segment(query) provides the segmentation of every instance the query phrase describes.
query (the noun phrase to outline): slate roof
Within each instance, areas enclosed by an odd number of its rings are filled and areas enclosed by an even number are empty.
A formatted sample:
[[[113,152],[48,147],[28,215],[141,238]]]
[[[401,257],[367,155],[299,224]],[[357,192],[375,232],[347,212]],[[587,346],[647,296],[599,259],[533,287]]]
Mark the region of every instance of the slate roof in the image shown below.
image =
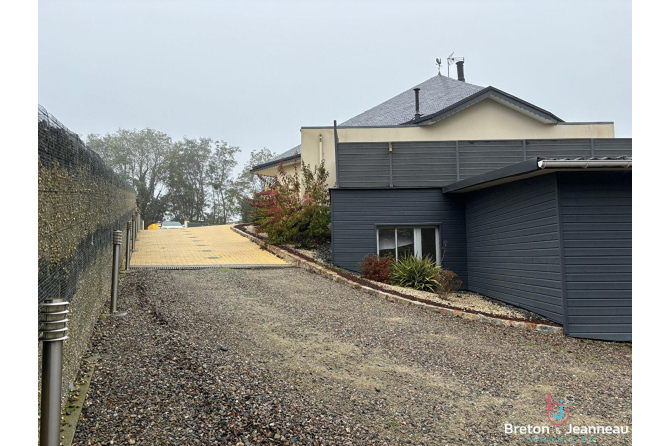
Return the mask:
[[[525,110],[543,119],[547,122],[562,122],[562,120],[549,112],[506,93],[492,87],[483,87],[471,84],[438,74],[431,78],[368,110],[342,123],[337,127],[378,127],[408,124],[429,125],[488,97]],[[288,162],[301,153],[301,146],[298,145],[263,164],[254,167],[251,171],[255,171],[278,164],[282,161]],[[415,97],[414,88],[420,88],[419,98],[421,118],[415,121]]]
[[[299,161],[300,157],[300,153],[301,145],[297,145],[289,150],[278,155],[274,157],[268,161],[262,164],[254,166],[251,170],[253,172],[270,166],[277,165],[282,161],[287,162],[292,162],[296,155]]]
[[[479,86],[460,81],[439,74],[419,84],[392,98],[340,124],[342,126],[350,126],[354,127],[365,126],[384,126],[405,124],[414,119],[415,113],[415,107],[414,88],[420,88],[419,98],[420,102],[420,114],[424,116],[436,113],[467,98],[485,88]]]

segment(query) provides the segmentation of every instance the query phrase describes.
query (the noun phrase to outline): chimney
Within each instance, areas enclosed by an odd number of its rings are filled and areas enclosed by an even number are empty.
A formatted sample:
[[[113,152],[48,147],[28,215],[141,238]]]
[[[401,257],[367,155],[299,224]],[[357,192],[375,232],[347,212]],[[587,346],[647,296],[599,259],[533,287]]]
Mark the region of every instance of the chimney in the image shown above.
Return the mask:
[[[458,80],[464,82],[465,82],[464,71],[464,60],[462,60],[456,62],[458,76]]]
[[[415,96],[415,118],[413,119],[418,119],[421,115],[420,116],[419,96],[419,94],[420,88],[414,88]]]

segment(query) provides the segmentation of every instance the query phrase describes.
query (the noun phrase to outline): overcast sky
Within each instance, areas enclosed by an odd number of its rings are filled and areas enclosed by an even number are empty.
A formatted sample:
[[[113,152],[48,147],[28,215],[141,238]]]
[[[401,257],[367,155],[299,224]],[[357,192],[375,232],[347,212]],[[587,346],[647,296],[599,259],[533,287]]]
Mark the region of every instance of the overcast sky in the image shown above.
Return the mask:
[[[498,88],[556,114],[565,121],[614,121],[616,137],[632,137],[632,38],[630,1],[362,1],[345,2],[291,1],[77,1],[39,1],[39,103],[77,134],[112,133],[121,128],[154,128],[174,137],[210,137],[242,148],[241,165],[251,150],[266,147],[278,154],[300,143],[300,127],[342,122],[437,74],[435,57],[446,59],[451,52],[465,58],[465,79],[470,83]]]

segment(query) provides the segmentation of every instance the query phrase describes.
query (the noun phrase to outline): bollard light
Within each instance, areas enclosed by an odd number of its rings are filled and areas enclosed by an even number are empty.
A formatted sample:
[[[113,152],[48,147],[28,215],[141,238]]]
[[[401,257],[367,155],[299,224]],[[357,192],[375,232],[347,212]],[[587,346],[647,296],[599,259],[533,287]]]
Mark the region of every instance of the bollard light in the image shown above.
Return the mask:
[[[131,225],[132,225],[131,221],[128,221],[126,225],[126,268],[125,266],[126,271],[128,271],[130,267],[131,251]]]
[[[67,318],[69,302],[59,299],[50,299],[39,305],[39,340],[43,343],[40,424],[40,446],[59,446],[60,440],[61,390],[63,341],[67,339]]]
[[[122,231],[116,229],[113,233],[113,240],[112,279],[111,290],[110,313],[112,314],[116,313],[117,309],[118,290],[119,278],[120,246],[122,242]]]

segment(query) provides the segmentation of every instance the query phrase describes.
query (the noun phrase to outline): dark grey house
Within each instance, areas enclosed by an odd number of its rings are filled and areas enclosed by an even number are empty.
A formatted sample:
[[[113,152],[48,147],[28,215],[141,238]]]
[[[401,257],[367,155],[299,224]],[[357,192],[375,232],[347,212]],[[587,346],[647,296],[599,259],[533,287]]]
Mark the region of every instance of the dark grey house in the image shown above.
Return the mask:
[[[260,175],[277,176],[278,165],[323,164],[329,173],[332,219],[332,259],[336,265],[355,271],[366,254],[399,256],[409,252],[419,256],[429,255],[460,276],[465,288],[536,312],[562,325],[570,336],[627,341],[632,339],[631,319],[632,297],[631,203],[632,139],[615,139],[613,122],[569,122],[527,101],[491,86],[485,87],[465,82],[464,61],[458,62],[458,80],[439,74],[336,126],[301,127],[301,144],[251,171]]]
[[[354,271],[366,253],[400,256],[405,252],[436,257],[444,267],[457,273],[467,289],[535,312],[563,325],[566,334],[576,337],[623,341],[632,341],[632,140],[607,139],[412,142],[396,143],[340,143],[337,148],[339,176],[338,187],[331,189],[333,263]],[[386,179],[347,169],[347,164],[360,165],[362,156],[368,169],[386,173]],[[447,157],[449,163],[429,162]],[[378,156],[372,159],[369,154],[376,150]]]

